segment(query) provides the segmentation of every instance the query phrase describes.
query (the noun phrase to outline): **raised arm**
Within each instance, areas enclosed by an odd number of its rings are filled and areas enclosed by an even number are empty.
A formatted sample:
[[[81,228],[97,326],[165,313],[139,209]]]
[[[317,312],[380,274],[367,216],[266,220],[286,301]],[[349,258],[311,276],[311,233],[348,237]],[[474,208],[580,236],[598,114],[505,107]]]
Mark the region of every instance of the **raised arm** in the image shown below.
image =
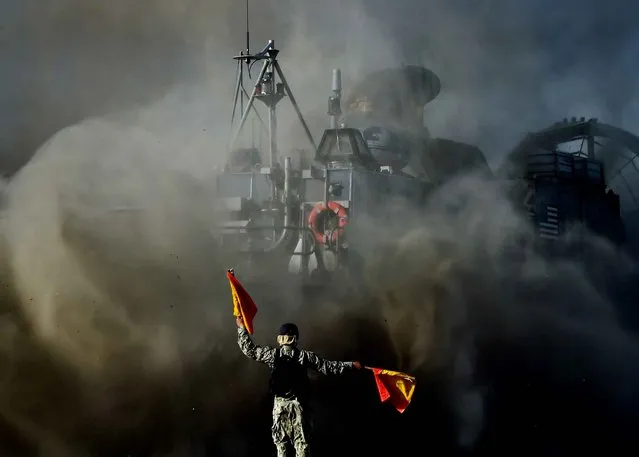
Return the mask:
[[[248,357],[258,362],[270,365],[274,363],[275,355],[275,349],[267,346],[257,346],[252,340],[247,330],[242,326],[238,326],[238,344],[243,354]]]
[[[347,370],[354,369],[352,368],[360,369],[361,365],[357,362],[331,361],[323,358],[312,352],[304,350],[304,361],[307,366],[325,375],[339,375],[343,373]]]

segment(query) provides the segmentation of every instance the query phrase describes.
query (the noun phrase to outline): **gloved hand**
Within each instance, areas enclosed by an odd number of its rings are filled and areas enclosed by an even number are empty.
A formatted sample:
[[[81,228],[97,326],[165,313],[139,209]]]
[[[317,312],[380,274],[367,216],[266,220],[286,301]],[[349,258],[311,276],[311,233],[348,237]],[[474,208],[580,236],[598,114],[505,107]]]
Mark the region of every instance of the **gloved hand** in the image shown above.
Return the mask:
[[[363,368],[362,364],[358,361],[353,361],[352,364],[353,364],[353,368],[358,369],[358,370]]]
[[[240,317],[236,317],[236,324],[238,328],[244,328],[244,324],[242,318]]]

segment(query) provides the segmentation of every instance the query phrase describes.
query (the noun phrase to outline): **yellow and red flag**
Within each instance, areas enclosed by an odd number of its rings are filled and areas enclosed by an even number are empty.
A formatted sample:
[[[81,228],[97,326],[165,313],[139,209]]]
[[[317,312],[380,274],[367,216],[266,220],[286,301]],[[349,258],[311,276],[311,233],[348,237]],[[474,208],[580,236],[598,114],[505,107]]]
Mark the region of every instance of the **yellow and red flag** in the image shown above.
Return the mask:
[[[373,372],[380,397],[382,402],[389,401],[401,414],[405,411],[412,399],[416,384],[416,379],[404,373],[377,368],[365,367]]]
[[[250,334],[253,334],[253,320],[257,312],[257,307],[254,301],[235,276],[233,270],[227,270],[227,277],[229,281],[233,300],[233,315],[236,317],[241,317],[245,327]]]

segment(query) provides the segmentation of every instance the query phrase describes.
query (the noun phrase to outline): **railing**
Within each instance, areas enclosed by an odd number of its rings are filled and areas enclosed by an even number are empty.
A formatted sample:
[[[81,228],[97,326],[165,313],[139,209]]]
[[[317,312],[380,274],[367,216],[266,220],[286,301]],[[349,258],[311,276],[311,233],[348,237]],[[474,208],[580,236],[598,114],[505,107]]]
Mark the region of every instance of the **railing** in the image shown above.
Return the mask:
[[[539,153],[530,153],[526,155],[526,176],[533,179],[550,177],[589,182],[598,185],[604,185],[605,181],[603,171],[603,164],[598,161],[576,156],[570,153],[554,152],[543,152]]]
[[[306,227],[292,226],[279,226],[281,227],[265,226],[239,227],[228,227],[220,226],[213,229],[217,232],[236,232],[237,235],[248,235],[249,230],[254,232],[261,230],[267,231],[282,230],[287,230],[298,233],[303,232],[307,232],[312,236],[312,230]],[[309,251],[295,252],[295,248],[290,255],[303,256],[309,256],[315,254],[317,251],[317,243],[314,237],[311,236],[306,240],[311,242],[311,248]],[[240,252],[249,254],[252,253],[264,253],[268,252],[268,249],[254,249],[250,248],[240,250]],[[304,246],[304,241],[302,246]]]

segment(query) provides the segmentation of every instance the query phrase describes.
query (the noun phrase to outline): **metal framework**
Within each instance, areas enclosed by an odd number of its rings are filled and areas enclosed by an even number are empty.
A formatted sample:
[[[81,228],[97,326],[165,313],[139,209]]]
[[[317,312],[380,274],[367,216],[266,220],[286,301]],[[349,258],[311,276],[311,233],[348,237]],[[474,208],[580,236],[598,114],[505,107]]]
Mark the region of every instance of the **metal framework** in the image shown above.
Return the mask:
[[[534,146],[555,150],[562,144],[581,141],[580,149],[571,153],[602,161],[605,165],[604,172],[609,185],[622,195],[626,192],[636,209],[639,209],[639,189],[633,189],[633,185],[639,185],[639,165],[637,161],[639,154],[639,137],[623,129],[599,122],[595,119],[574,118],[570,120],[566,119],[547,128],[527,135],[514,149],[510,156],[516,158]],[[637,174],[636,182],[631,182],[624,174],[624,170],[634,169]]]
[[[284,97],[288,97],[312,147],[316,150],[316,144],[278,61],[279,50],[275,48],[274,40],[270,40],[261,52],[251,55],[248,50],[233,58],[238,61],[237,81],[235,91],[231,122],[232,130],[236,118],[238,103],[242,112],[239,124],[231,136],[229,144],[229,152],[233,150],[238,137],[244,127],[249,115],[253,110],[263,127],[267,130],[269,139],[269,164],[272,168],[278,161],[277,126],[277,114],[276,109],[277,105]],[[244,86],[244,66],[246,64],[249,76],[252,65],[258,61],[263,62],[262,67],[257,77],[250,96]],[[254,104],[255,100],[261,101],[268,108],[268,125],[266,126]],[[244,107],[244,97],[248,98],[246,107]]]

